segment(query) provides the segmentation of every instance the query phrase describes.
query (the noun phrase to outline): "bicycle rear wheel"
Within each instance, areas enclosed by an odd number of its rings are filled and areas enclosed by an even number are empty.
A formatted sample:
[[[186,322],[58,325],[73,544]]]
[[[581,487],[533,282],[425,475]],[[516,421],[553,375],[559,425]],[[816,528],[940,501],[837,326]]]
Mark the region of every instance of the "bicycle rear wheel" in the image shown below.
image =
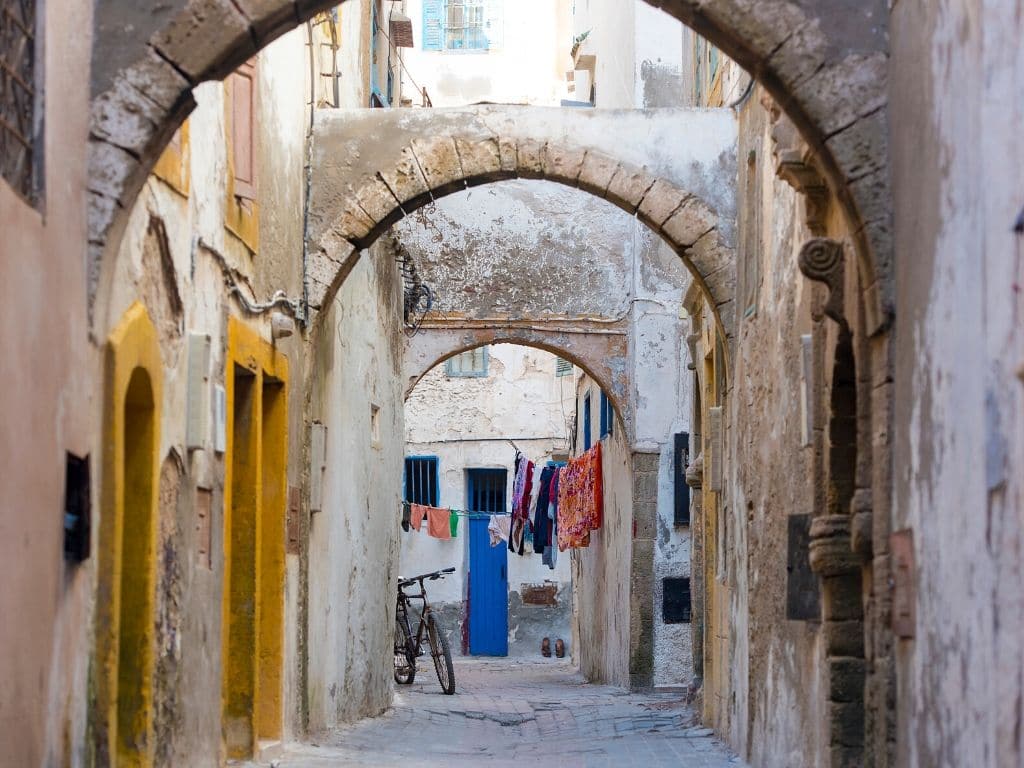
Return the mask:
[[[432,613],[428,621],[428,638],[431,648],[432,655],[439,682],[444,693],[450,695],[454,693],[455,687],[455,680],[453,664],[447,639],[440,627],[439,623]]]
[[[414,682],[416,670],[415,655],[410,649],[412,644],[401,617],[396,619],[394,645],[394,678],[397,684],[408,685]]]

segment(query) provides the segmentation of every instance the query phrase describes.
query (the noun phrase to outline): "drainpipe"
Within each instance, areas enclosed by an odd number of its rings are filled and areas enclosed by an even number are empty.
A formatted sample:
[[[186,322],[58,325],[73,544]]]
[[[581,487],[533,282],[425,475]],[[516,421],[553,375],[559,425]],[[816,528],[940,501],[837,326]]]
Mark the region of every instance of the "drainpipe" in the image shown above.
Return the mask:
[[[310,200],[312,181],[312,151],[313,129],[316,99],[316,87],[315,56],[312,21],[307,20],[306,25],[309,53],[310,97],[309,106],[309,123],[305,141],[306,156],[305,171],[306,179],[303,206],[303,237],[302,260],[302,300],[301,313],[299,319],[304,329],[308,322],[309,310],[308,298],[309,294],[308,259],[309,255],[309,220]]]

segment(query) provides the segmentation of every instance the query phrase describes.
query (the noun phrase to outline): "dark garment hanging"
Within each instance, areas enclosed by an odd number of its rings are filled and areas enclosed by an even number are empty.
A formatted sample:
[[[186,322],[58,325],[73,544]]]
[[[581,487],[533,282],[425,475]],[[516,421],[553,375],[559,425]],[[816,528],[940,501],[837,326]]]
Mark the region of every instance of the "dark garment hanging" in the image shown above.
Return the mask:
[[[548,507],[550,496],[551,477],[556,471],[554,467],[545,467],[541,472],[534,516],[533,537],[533,549],[536,554],[542,554],[549,542]]]
[[[403,502],[402,509],[402,517],[401,526],[403,531],[407,532],[410,530],[411,512],[411,504],[408,502]]]

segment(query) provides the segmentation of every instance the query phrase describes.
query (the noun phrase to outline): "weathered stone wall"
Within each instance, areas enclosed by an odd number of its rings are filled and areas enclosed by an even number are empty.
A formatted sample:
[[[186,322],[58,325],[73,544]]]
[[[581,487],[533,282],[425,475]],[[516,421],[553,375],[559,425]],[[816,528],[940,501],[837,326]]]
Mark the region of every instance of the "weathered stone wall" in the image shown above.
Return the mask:
[[[378,714],[390,705],[393,669],[390,651],[394,633],[394,609],[399,559],[400,501],[404,440],[401,376],[402,340],[401,282],[395,261],[383,252],[361,262],[329,310],[328,332],[315,339],[316,365],[309,417],[327,428],[322,510],[313,513],[309,531],[308,618],[308,684],[309,732],[320,733],[341,722]]]
[[[94,333],[105,339],[134,301],[142,301],[157,328],[164,371],[160,452],[161,461],[155,643],[157,658],[154,685],[156,765],[167,766],[217,760],[222,748],[222,587],[225,576],[225,454],[214,445],[213,386],[224,386],[227,376],[228,317],[238,318],[268,342],[271,337],[269,315],[254,316],[243,310],[238,298],[225,292],[225,283],[237,284],[248,301],[261,302],[279,290],[294,298],[302,294],[301,265],[279,255],[301,251],[302,171],[306,106],[291,80],[304,72],[304,33],[296,30],[260,53],[258,178],[270,180],[257,191],[259,244],[256,254],[225,227],[225,182],[228,172],[224,88],[217,82],[196,89],[197,108],[190,117],[183,159],[185,186],[174,187],[158,176],[152,176],[131,213],[106,293],[107,303],[95,313]],[[299,702],[302,697],[299,652],[299,557],[289,554],[282,600],[286,605],[283,696],[285,700],[284,736],[302,733]],[[274,342],[290,363],[288,426],[289,486],[299,486],[303,440],[304,345],[297,335]],[[189,348],[191,335],[209,335],[211,355],[205,393],[189,390]],[[207,431],[196,448],[187,444],[187,416],[191,396],[206,397]]]
[[[1016,3],[927,3],[914,1],[895,4],[892,11],[891,123],[896,250],[899,256],[896,284],[899,313],[894,332],[895,381],[892,531],[911,529],[913,540],[909,577],[898,582],[910,587],[912,637],[895,640],[894,662],[897,679],[895,764],[1019,765],[1022,759],[1021,709],[1024,699],[1022,581],[1022,467],[1024,460],[1021,372],[1021,256],[1024,245],[1019,215],[1024,198],[1021,145],[1024,19]]]
[[[741,111],[741,140],[746,163],[739,181],[746,213],[740,224],[742,291],[744,303],[730,382],[729,473],[720,508],[722,517],[716,551],[706,554],[718,560],[714,577],[734,586],[728,617],[731,637],[729,687],[728,733],[756,765],[819,766],[828,764],[828,744],[823,715],[823,655],[816,621],[787,620],[787,522],[790,515],[815,513],[814,476],[814,444],[803,442],[801,397],[804,389],[801,361],[801,335],[812,332],[811,303],[812,289],[797,269],[797,252],[810,233],[801,216],[802,202],[790,185],[776,177],[772,120],[756,94]],[[808,375],[824,378],[824,371],[816,369]]]
[[[505,468],[507,472],[506,501],[511,501],[515,452],[510,440],[537,464],[536,478],[547,461],[567,454],[573,413],[574,377],[556,375],[556,356],[540,350],[506,344],[488,347],[489,365],[487,377],[448,377],[443,363],[433,368],[419,383],[406,400],[406,455],[438,457],[440,477],[440,506],[464,510],[467,506],[467,468]],[[569,557],[559,558],[556,569],[550,570],[528,546],[528,555],[508,554],[509,609],[508,614],[510,656],[539,656],[541,637],[562,638],[569,647],[571,602]],[[405,576],[451,566],[458,568],[454,575],[430,585],[431,601],[453,606],[449,613],[457,621],[446,625],[453,653],[461,646],[461,625],[470,563],[468,519],[459,520],[459,537],[452,541],[438,540],[414,531],[403,534],[400,573]],[[555,605],[549,607],[523,604],[524,588],[547,582],[556,585]]]
[[[604,489],[603,526],[592,534],[589,548],[562,552],[559,557],[571,557],[574,605],[574,636],[575,660],[588,680],[627,687],[631,685],[632,612],[633,508],[633,459],[630,446],[620,428],[602,443],[602,470]],[[578,425],[577,444],[582,449],[582,425]],[[591,401],[597,403],[596,389]]]
[[[102,390],[95,375],[99,362],[85,335],[83,240],[88,234],[82,195],[88,180],[84,139],[88,132],[88,65],[91,49],[92,2],[74,1],[62,4],[36,4],[46,14],[40,26],[55,44],[47,45],[38,65],[45,94],[42,137],[44,198],[37,210],[18,196],[6,181],[0,180],[0,355],[4,362],[4,396],[0,405],[0,467],[0,616],[0,737],[6,760],[17,765],[63,764],[80,758],[86,730],[86,681],[95,572],[94,559],[77,566],[62,562],[65,451],[92,458],[93,489],[97,488],[99,414],[95,405]],[[95,511],[98,498],[94,491],[91,505]]]

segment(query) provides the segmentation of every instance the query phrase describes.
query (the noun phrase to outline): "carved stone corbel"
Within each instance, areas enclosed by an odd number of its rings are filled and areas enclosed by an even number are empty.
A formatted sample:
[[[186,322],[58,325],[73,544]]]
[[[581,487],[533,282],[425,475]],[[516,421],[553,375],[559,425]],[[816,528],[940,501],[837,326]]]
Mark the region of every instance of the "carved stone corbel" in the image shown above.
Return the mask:
[[[829,296],[824,308],[825,314],[841,325],[846,325],[844,313],[844,249],[842,243],[828,238],[816,237],[806,242],[801,248],[798,258],[799,269],[808,279],[825,284],[829,290]]]
[[[805,223],[815,236],[822,236],[826,233],[825,220],[829,196],[828,187],[813,158],[813,154],[808,144],[801,137],[795,125],[777,109],[770,110],[774,125],[771,133],[774,144],[774,153],[776,164],[776,175],[805,197]]]
[[[697,457],[685,470],[685,481],[688,486],[694,489],[701,489],[703,481],[703,468],[704,464],[703,453],[700,453]]]
[[[809,558],[811,570],[824,577],[840,575],[858,570],[861,565],[861,558],[853,549],[851,543],[851,517],[847,515],[829,515],[812,518],[810,533]]]

